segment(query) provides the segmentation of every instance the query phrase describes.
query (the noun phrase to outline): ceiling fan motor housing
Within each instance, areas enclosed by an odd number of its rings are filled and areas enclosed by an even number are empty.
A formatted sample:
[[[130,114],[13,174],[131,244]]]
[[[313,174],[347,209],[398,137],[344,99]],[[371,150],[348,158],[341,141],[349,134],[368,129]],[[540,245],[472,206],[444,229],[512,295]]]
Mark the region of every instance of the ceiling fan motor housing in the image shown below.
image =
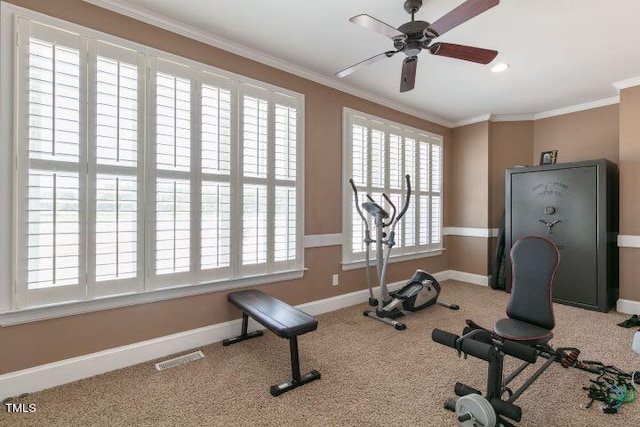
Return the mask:
[[[398,39],[394,40],[394,45],[396,49],[401,50],[408,56],[416,56],[423,48],[427,48],[433,37],[431,37],[425,30],[429,27],[430,23],[423,21],[411,21],[399,26],[397,30],[407,35],[406,39]]]
[[[421,7],[423,2],[421,1],[423,0],[406,0],[404,3],[404,8],[407,13],[412,14],[416,13]]]

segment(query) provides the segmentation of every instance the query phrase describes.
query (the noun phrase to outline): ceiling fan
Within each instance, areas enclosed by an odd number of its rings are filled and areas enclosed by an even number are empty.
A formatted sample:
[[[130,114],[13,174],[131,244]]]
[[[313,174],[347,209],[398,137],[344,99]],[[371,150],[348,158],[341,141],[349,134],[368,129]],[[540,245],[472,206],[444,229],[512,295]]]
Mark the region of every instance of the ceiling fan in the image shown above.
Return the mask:
[[[400,93],[414,89],[418,55],[423,49],[428,50],[431,54],[480,63],[485,65],[491,62],[497,55],[498,51],[448,43],[431,43],[434,39],[465,22],[499,4],[500,0],[468,0],[439,19],[432,24],[427,22],[414,20],[415,13],[422,7],[422,0],[405,0],[404,8],[411,16],[411,21],[401,25],[397,29],[367,14],[363,14],[352,17],[349,21],[362,27],[376,31],[392,39],[395,50],[387,51],[360,62],[335,74],[339,78],[345,77],[365,66],[402,52],[406,55],[403,63],[400,88]]]

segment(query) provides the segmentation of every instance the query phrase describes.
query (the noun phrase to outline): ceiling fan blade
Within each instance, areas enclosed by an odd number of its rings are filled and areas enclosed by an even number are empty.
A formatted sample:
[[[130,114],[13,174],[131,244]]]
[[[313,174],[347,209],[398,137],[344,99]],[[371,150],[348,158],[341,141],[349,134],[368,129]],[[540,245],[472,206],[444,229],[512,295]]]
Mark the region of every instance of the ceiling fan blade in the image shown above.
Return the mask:
[[[376,62],[382,59],[391,57],[398,51],[388,51],[374,56],[358,63],[352,66],[335,73],[335,77],[341,78],[351,74],[356,71],[365,66]]]
[[[401,79],[400,92],[406,92],[412,90],[414,87],[417,68],[417,56],[412,56],[404,59],[403,63]]]
[[[353,17],[349,19],[349,21],[362,27],[375,31],[392,39],[399,38],[403,38],[407,36],[395,28],[381,21],[366,14],[362,14]]]
[[[467,0],[467,1],[451,11],[439,19],[428,27],[427,31],[439,36],[482,13],[499,4],[501,0]]]
[[[430,52],[435,55],[442,56],[469,61],[484,64],[488,64],[498,55],[497,51],[461,45],[446,43],[434,43],[429,49]]]

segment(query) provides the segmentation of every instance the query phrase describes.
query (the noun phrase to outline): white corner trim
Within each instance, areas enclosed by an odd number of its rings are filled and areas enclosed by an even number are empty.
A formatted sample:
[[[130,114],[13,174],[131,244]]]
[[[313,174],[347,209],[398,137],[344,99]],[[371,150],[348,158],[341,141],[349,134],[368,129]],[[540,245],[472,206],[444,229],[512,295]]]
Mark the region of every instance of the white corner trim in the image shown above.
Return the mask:
[[[468,237],[477,237],[488,238],[497,237],[500,229],[494,228],[480,228],[458,227],[443,227],[443,235],[463,236]]]
[[[178,353],[219,342],[226,338],[238,335],[241,327],[241,319],[208,326],[106,350],[0,375],[0,400],[26,392],[30,393],[60,385]],[[314,316],[366,302],[368,297],[368,289],[302,304],[296,307]],[[488,286],[489,277],[455,271],[446,270],[432,274],[440,282],[451,279]],[[399,290],[407,281],[392,282],[388,286],[391,291]],[[249,331],[265,328],[250,319]],[[225,351],[221,348],[215,348],[210,351]]]
[[[483,286],[488,287],[490,282],[491,276],[487,276],[470,273],[453,270],[449,270],[449,279],[452,280],[460,281],[469,283]]]
[[[608,98],[571,106],[554,110],[538,113],[534,115],[535,120],[537,120],[578,112],[601,107],[611,105],[617,104],[621,101],[619,96],[614,97]]]
[[[632,78],[616,82],[613,83],[613,86],[619,91],[628,88],[640,85],[640,76]]]
[[[616,310],[620,313],[629,314],[640,314],[640,302],[631,300],[622,299],[618,299],[616,306]]]
[[[640,236],[634,235],[618,235],[618,237],[617,241],[618,247],[629,248],[640,248]]]
[[[304,248],[311,248],[331,246],[341,246],[343,243],[343,237],[341,233],[333,234],[310,235],[304,236]]]
[[[464,126],[477,123],[488,121],[492,121],[493,119],[493,114],[485,114],[481,115],[465,119],[453,123],[451,127],[455,128]]]
[[[453,124],[447,120],[372,93],[355,87],[338,80],[285,61],[232,41],[169,17],[151,11],[145,8],[127,3],[120,0],[83,0],[86,2],[111,11],[189,38],[232,53],[264,64],[309,80],[370,101],[389,108],[450,128]]]

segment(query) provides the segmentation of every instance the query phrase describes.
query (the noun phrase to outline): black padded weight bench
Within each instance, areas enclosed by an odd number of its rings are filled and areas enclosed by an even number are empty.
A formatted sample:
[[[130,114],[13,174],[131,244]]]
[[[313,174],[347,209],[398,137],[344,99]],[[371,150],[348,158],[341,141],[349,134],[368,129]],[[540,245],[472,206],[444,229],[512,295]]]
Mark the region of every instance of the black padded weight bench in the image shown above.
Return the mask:
[[[454,391],[458,398],[445,401],[445,409],[455,412],[461,425],[476,425],[506,427],[514,427],[511,421],[520,422],[522,417],[522,409],[514,403],[553,363],[560,363],[565,369],[574,366],[580,351],[572,347],[552,348],[549,342],[553,336],[552,330],[555,326],[552,295],[553,283],[560,260],[560,252],[554,243],[545,237],[532,235],[519,238],[511,248],[512,280],[511,294],[507,308],[507,317],[497,321],[492,330],[484,328],[468,319],[462,336],[437,329],[433,330],[432,337],[434,341],[458,350],[458,355],[470,355],[488,362],[486,393],[483,398],[481,391],[460,382],[455,383]],[[508,388],[512,381],[537,361],[540,356],[547,360],[515,389]],[[512,356],[522,361],[520,366],[507,375],[504,369],[504,356]]]
[[[304,375],[300,374],[297,336],[317,329],[317,319],[275,298],[257,290],[244,290],[228,294],[228,301],[243,311],[241,335],[236,337],[223,340],[222,345],[226,346],[263,335],[262,331],[247,332],[249,316],[282,338],[287,338],[290,344],[292,379],[282,384],[271,386],[270,391],[272,396],[278,396],[292,389],[321,378],[321,374],[315,369]]]

